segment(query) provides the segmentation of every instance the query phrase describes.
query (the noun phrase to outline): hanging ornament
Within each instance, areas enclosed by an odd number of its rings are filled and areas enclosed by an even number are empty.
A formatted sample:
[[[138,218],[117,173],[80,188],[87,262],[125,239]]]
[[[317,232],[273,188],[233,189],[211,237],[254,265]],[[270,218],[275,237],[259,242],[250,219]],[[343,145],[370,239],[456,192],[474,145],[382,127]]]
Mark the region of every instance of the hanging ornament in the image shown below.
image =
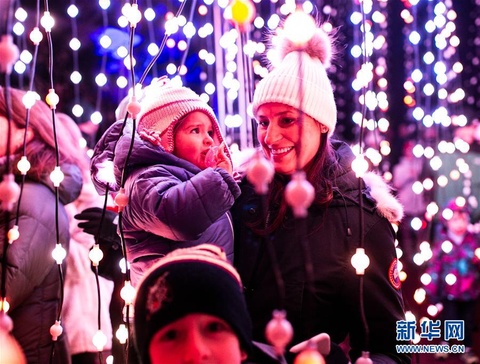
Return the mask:
[[[61,325],[59,320],[56,320],[55,324],[53,324],[50,328],[50,332],[53,341],[56,341],[61,334],[63,333],[63,328]]]
[[[20,194],[20,188],[14,179],[14,175],[10,173],[3,176],[3,180],[0,184],[0,197],[2,209],[6,211],[11,211],[15,203],[18,199]]]
[[[123,211],[124,207],[128,204],[128,197],[125,193],[125,189],[122,187],[117,194],[114,199],[115,204],[119,207],[119,211]]]
[[[309,207],[313,201],[315,196],[315,190],[313,187],[306,179],[305,173],[302,171],[296,171],[292,176],[291,181],[287,185],[285,189],[285,195],[286,201],[293,210],[294,216],[298,218],[307,216]]]
[[[3,73],[10,74],[13,68],[14,63],[16,62],[19,57],[19,50],[17,46],[13,42],[13,38],[11,34],[1,35],[0,46],[0,72]]]
[[[13,321],[8,314],[4,310],[0,310],[0,331],[11,332],[13,329]]]
[[[293,334],[293,328],[290,323],[286,318],[286,312],[283,310],[274,310],[273,313],[272,318],[266,326],[265,335],[268,341],[274,348],[277,355],[283,355],[287,344],[292,340]]]
[[[256,15],[256,11],[255,6],[251,0],[233,0],[225,10],[225,14],[224,15],[226,19],[230,20],[238,27],[240,31],[245,31],[251,23]]]
[[[272,163],[263,156],[258,150],[250,161],[247,168],[246,174],[248,181],[254,185],[255,192],[262,195],[267,193],[269,184],[272,180],[275,172]]]
[[[324,358],[318,351],[314,342],[309,342],[306,348],[299,353],[295,359],[294,364],[324,364],[326,363]]]
[[[132,119],[136,119],[137,116],[141,110],[141,106],[139,102],[137,100],[136,96],[132,96],[131,100],[128,104],[127,106],[127,110],[130,115]]]
[[[358,358],[355,362],[355,364],[373,364],[373,362],[370,358],[369,356],[369,352],[365,351],[363,351],[362,354],[362,356]]]

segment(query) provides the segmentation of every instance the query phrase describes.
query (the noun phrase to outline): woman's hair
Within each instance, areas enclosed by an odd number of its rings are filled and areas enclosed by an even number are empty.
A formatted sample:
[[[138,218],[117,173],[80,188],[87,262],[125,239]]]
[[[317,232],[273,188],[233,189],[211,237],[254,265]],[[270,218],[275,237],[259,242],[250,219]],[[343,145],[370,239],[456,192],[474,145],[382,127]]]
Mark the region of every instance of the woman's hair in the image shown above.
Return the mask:
[[[315,197],[312,205],[322,206],[326,205],[332,200],[333,196],[332,179],[338,166],[327,133],[321,133],[321,139],[320,146],[313,158],[304,168],[307,180],[311,183],[315,190]],[[253,229],[258,233],[264,235],[268,234],[276,230],[280,225],[284,219],[289,207],[285,199],[285,187],[289,180],[282,175],[276,174],[274,179],[270,187],[270,191],[267,198],[267,211],[264,211],[260,220],[253,223]]]
[[[44,101],[38,100],[29,112],[28,128],[32,131],[33,135],[32,139],[26,144],[26,155],[31,165],[31,167],[27,174],[27,177],[34,180],[41,180],[44,175],[49,174],[54,168],[56,164],[56,157],[55,142],[53,124],[53,111]],[[72,142],[72,135],[70,129],[76,126],[73,120],[68,125],[63,122],[64,116],[56,118],[56,138],[58,146],[59,156],[59,165],[66,163],[82,166],[85,162],[84,154],[79,152],[80,148],[78,142]],[[8,88],[10,99],[10,117],[12,122],[20,129],[25,129],[27,120],[27,110],[24,105],[22,99],[26,92],[15,88]],[[7,104],[5,98],[6,89],[0,86],[0,115],[7,116]],[[15,155],[14,164],[20,159],[21,155]],[[18,154],[20,150],[11,152]],[[20,173],[15,168],[15,173]]]

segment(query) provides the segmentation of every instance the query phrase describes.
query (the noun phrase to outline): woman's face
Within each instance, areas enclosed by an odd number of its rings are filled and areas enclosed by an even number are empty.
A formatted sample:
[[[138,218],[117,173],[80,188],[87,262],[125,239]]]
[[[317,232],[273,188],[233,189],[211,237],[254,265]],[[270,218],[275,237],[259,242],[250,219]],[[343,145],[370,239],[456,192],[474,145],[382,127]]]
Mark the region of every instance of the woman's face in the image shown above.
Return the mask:
[[[215,134],[213,128],[211,119],[204,113],[199,111],[195,111],[190,113],[180,121],[180,124],[175,132],[174,141],[174,147],[173,154],[178,157],[186,160],[202,169],[206,169],[205,156],[212,146],[218,144],[218,140],[215,140]]]
[[[223,320],[217,317],[206,314],[189,314],[165,326],[155,333],[150,342],[149,347],[149,353],[151,364],[180,364],[184,363],[199,364],[205,363],[214,364],[239,364],[246,359],[246,354],[241,350],[238,338],[228,324]]]
[[[311,161],[319,149],[322,125],[309,116],[300,113],[297,109],[280,103],[268,103],[258,107],[256,118],[258,125],[257,136],[265,154],[273,163],[276,172],[283,174],[291,174],[295,172],[297,168],[297,159],[298,161],[298,167],[302,169]]]

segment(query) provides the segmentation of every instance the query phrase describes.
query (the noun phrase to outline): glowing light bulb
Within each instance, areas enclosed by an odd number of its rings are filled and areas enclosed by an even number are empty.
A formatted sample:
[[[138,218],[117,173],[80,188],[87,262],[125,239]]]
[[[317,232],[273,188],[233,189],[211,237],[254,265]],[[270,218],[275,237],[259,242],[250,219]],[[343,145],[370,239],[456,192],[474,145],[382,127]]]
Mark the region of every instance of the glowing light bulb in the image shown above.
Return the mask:
[[[52,252],[52,256],[57,263],[58,265],[62,264],[62,263],[65,258],[67,253],[65,249],[61,246],[63,245],[57,243],[56,246]]]
[[[94,335],[92,339],[92,342],[99,352],[103,351],[104,348],[107,343],[107,336],[100,330],[98,330]]]
[[[2,312],[6,312],[5,313],[9,311],[10,305],[6,298],[4,298],[0,300],[0,313]]]
[[[121,298],[124,300],[126,305],[128,305],[132,304],[136,294],[135,288],[131,285],[130,281],[125,281],[125,286],[121,289],[120,294]]]
[[[285,195],[286,201],[292,209],[295,217],[306,217],[308,213],[308,209],[313,201],[315,196],[315,189],[306,179],[304,171],[297,171],[292,175],[292,179],[287,185],[285,189]]]
[[[29,170],[30,170],[31,166],[31,165],[26,156],[22,156],[17,165],[18,170],[20,171],[22,175],[26,175]]]
[[[373,361],[370,359],[369,352],[364,351],[363,353],[362,351],[362,356],[358,358],[355,362],[355,364],[373,364]]]
[[[118,339],[121,344],[125,344],[127,342],[128,336],[128,331],[125,324],[120,324],[115,334],[116,338]]]
[[[352,169],[355,173],[357,178],[359,178],[363,177],[368,170],[369,166],[363,154],[361,154],[356,156],[356,157],[352,162],[352,166],[351,164]]]
[[[122,13],[130,24],[132,28],[136,27],[136,26],[141,19],[142,15],[138,8],[138,4],[134,3],[135,4],[126,3],[122,8]]]
[[[30,109],[33,107],[37,100],[40,100],[40,95],[39,97],[38,93],[31,91],[27,91],[22,98],[22,101],[26,109]]]
[[[8,242],[9,244],[13,244],[14,241],[19,240],[17,239],[21,236],[20,235],[18,228],[18,225],[14,225],[8,232],[7,234]]]
[[[297,9],[296,11],[289,15],[285,21],[284,26],[285,36],[297,46],[302,47],[311,40],[315,33],[317,28],[315,22],[314,18],[310,15],[302,11]]]
[[[16,62],[19,57],[19,50],[17,46],[13,42],[13,38],[11,34],[1,35],[0,46],[0,72],[10,74],[13,68],[14,63]]]
[[[51,32],[52,29],[55,24],[55,20],[54,19],[51,15],[49,11],[45,11],[40,21],[41,24],[44,28],[46,32]]]
[[[272,163],[260,154],[262,152],[257,152],[249,163],[247,168],[246,175],[249,182],[253,184],[257,194],[265,194],[268,192],[268,188],[269,184],[273,178],[275,172]]]
[[[53,341],[56,341],[61,334],[63,333],[63,328],[61,325],[59,320],[56,320],[55,324],[53,324],[50,328],[50,332]]]
[[[51,109],[55,109],[57,105],[59,102],[59,98],[58,94],[56,94],[54,89],[49,89],[49,91],[46,97],[46,102],[50,107]]]
[[[92,248],[89,253],[89,258],[94,266],[98,266],[100,261],[102,260],[104,255],[98,244],[95,244]]]
[[[269,343],[273,346],[275,350],[278,355],[282,355],[284,353],[286,345],[290,342],[293,336],[293,328],[290,323],[286,318],[286,312],[283,310],[274,310],[273,317],[266,326],[265,335]]]
[[[29,36],[30,39],[34,45],[38,45],[43,39],[43,35],[38,27],[34,27]]]
[[[14,179],[14,175],[10,173],[3,176],[3,180],[0,184],[0,191],[1,205],[3,210],[7,211],[11,211],[13,208],[15,203],[18,199],[20,194],[20,188]]]
[[[370,261],[369,257],[365,253],[365,252],[364,248],[356,248],[356,253],[352,256],[351,261],[352,266],[355,268],[357,276],[358,275],[362,275],[365,273],[365,269],[369,266]]]
[[[55,187],[59,187],[61,183],[64,179],[64,175],[62,171],[61,170],[60,166],[56,166],[52,172],[50,174],[50,178],[53,183]]]

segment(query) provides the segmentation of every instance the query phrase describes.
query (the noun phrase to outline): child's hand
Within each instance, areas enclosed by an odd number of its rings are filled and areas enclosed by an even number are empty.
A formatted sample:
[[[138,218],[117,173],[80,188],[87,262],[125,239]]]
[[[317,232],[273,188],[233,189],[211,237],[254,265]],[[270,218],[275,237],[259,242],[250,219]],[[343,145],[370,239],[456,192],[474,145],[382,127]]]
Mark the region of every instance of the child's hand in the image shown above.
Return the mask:
[[[222,142],[219,146],[218,150],[215,157],[216,157],[216,167],[219,167],[225,169],[231,176],[233,172],[233,167],[230,158],[227,156],[225,146],[225,142]]]

